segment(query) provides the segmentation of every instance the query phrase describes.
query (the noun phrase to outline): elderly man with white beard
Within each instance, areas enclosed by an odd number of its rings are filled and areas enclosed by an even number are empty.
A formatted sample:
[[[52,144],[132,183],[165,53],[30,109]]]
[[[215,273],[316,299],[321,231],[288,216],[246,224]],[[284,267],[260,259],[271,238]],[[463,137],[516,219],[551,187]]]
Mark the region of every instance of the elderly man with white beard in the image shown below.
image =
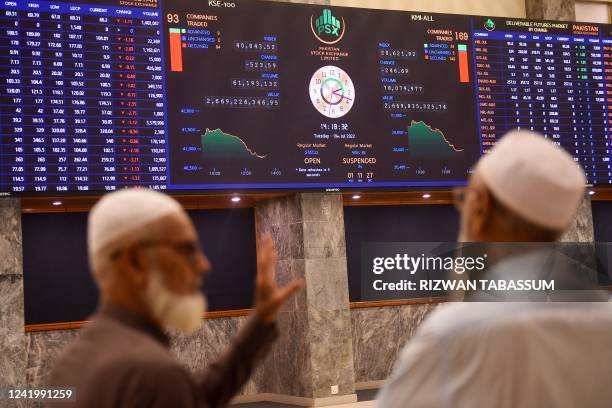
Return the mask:
[[[199,328],[206,308],[206,301],[200,290],[204,275],[211,271],[210,263],[200,248],[197,234],[188,216],[177,201],[163,194],[148,190],[125,190],[104,196],[90,212],[88,228],[88,248],[91,270],[100,291],[100,308],[83,330],[77,341],[69,346],[57,360],[47,385],[57,387],[75,387],[77,403],[65,403],[71,407],[103,408],[138,407],[224,407],[247,381],[256,363],[262,359],[277,336],[276,316],[283,303],[304,285],[301,280],[296,280],[281,288],[277,287],[275,279],[276,253],[269,235],[265,236],[258,258],[255,311],[224,355],[198,375],[192,376],[173,358],[168,349],[169,341],[165,331],[174,330],[189,333]]]

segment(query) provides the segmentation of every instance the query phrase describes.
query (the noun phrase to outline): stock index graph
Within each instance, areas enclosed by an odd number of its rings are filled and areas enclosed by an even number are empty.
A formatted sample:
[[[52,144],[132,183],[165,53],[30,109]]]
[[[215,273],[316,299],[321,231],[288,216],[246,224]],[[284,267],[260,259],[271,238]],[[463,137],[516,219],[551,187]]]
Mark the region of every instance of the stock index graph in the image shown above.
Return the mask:
[[[480,155],[486,154],[504,133],[515,128],[534,129],[570,152],[587,173],[589,182],[599,185],[612,184],[610,165],[610,108],[612,104],[612,31],[608,25],[510,19],[276,3],[252,0],[228,1],[34,1],[0,1],[0,191],[1,195],[96,193],[134,186],[173,191],[268,189],[328,189],[401,188],[463,185]]]
[[[168,34],[169,54],[172,70],[166,75],[167,99],[181,102],[168,105],[169,146],[172,153],[170,183],[199,189],[204,184],[225,188],[280,187],[356,188],[388,186],[451,185],[463,183],[479,154],[473,66],[469,64],[470,19],[439,15],[435,16],[345,8],[332,8],[243,2],[238,10],[224,10],[211,15],[211,8],[205,5],[195,8],[190,2],[170,7],[164,30]],[[221,129],[237,138],[234,158],[210,153],[199,139],[204,128]],[[451,142],[465,147],[457,154],[448,154],[444,146],[435,148],[442,132]],[[428,132],[412,125],[415,121],[429,124]],[[397,28],[408,25],[411,35],[403,35]],[[266,156],[257,160],[249,151]],[[242,16],[257,16],[247,22]],[[204,22],[207,28],[192,28]]]

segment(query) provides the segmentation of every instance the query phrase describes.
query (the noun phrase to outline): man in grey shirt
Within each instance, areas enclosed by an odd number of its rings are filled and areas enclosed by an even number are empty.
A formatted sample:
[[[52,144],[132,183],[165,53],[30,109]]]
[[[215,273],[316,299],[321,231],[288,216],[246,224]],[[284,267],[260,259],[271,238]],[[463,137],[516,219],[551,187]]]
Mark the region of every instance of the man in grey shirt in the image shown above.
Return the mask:
[[[192,332],[200,326],[206,303],[200,289],[203,277],[212,267],[201,250],[196,232],[187,214],[175,200],[163,194],[148,190],[126,190],[107,195],[93,208],[89,216],[88,245],[91,268],[101,294],[100,308],[74,344],[70,345],[58,359],[47,384],[54,387],[75,387],[77,403],[51,404],[55,407],[117,408],[122,407],[224,407],[247,381],[256,363],[262,359],[277,336],[275,321],[279,309],[286,300],[304,285],[298,279],[279,289],[275,281],[276,254],[270,236],[266,234],[258,259],[255,311],[226,353],[194,377],[172,357],[168,349],[169,341],[165,330]]]

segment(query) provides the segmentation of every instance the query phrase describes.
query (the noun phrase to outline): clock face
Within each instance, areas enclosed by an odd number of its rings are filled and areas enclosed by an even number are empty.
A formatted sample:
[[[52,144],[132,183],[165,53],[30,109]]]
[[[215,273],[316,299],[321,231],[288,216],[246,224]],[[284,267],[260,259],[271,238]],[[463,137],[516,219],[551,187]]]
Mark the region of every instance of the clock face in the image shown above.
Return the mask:
[[[340,68],[333,66],[326,66],[317,70],[310,81],[309,91],[311,100],[316,109],[325,116],[331,118],[338,118],[347,114],[353,106],[355,99],[355,89],[352,80],[345,71]]]

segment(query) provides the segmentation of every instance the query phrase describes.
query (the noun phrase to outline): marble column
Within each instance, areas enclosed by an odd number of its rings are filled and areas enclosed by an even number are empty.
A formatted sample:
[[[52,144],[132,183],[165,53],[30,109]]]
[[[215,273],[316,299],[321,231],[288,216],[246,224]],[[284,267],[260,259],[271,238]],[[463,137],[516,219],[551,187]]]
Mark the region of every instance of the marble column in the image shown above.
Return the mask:
[[[292,197],[258,204],[256,211],[258,236],[267,230],[272,232],[280,253],[277,277],[280,282],[286,282],[295,277],[305,278],[308,289],[294,300],[280,315],[279,324],[282,335],[271,356],[264,366],[265,388],[267,393],[293,396],[319,400],[331,397],[331,385],[338,385],[338,396],[355,396],[350,312],[348,308],[348,290],[345,249],[342,198],[338,195],[300,194]],[[267,0],[310,4],[329,5],[331,0]]]
[[[307,289],[292,300],[282,311],[279,318],[281,337],[264,366],[265,388],[267,393],[302,397],[304,401],[319,405],[329,403],[351,402],[355,400],[354,364],[349,304],[342,196],[338,194],[308,193],[281,198],[258,203],[255,210],[258,238],[267,232],[271,233],[279,253],[277,280],[282,284],[296,277],[305,278]],[[337,387],[337,393],[332,394],[332,386]]]
[[[586,196],[580,204],[577,210],[575,217],[567,230],[560,240],[562,242],[581,242],[586,243],[595,241],[592,208],[590,196]]]
[[[548,20],[569,21],[575,21],[575,0],[525,0],[526,10],[526,16],[530,19]]]
[[[24,312],[22,242],[20,203],[18,199],[0,198],[0,205],[0,386],[25,386],[26,366],[26,345],[24,329]]]

